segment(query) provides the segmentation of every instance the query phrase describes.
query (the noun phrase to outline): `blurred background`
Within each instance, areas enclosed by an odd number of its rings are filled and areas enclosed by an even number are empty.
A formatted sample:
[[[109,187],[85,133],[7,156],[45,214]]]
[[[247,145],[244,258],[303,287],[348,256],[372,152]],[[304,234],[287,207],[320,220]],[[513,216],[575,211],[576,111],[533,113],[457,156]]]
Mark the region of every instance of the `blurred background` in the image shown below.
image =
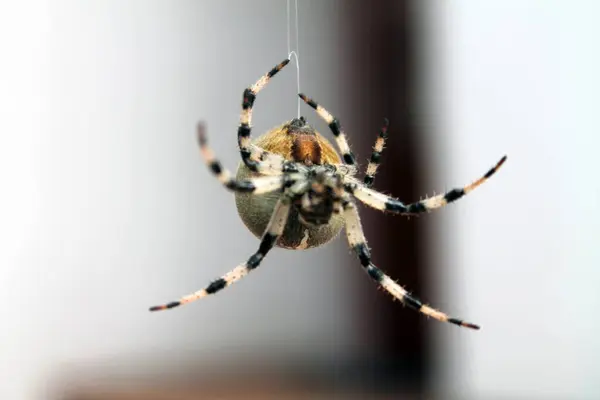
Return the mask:
[[[384,116],[391,119],[390,137],[374,187],[408,202],[471,182],[507,153],[508,163],[487,184],[448,208],[419,218],[390,217],[362,207],[363,221],[375,263],[427,303],[483,326],[478,333],[421,317],[375,287],[347,248],[344,235],[328,246],[306,252],[274,249],[255,273],[217,296],[172,311],[150,314],[147,308],[199,289],[248,257],[259,244],[237,217],[234,200],[209,173],[199,157],[193,130],[197,120],[206,120],[213,149],[230,169],[237,165],[236,135],[242,90],[287,56],[286,2],[273,0],[237,1],[35,1],[0,4],[0,180],[2,187],[0,214],[0,399],[342,399],[365,398],[508,399],[600,399],[599,251],[596,242],[600,218],[597,167],[600,48],[599,3],[591,1],[510,0],[466,1],[298,1],[301,88],[340,118],[363,168]],[[296,116],[296,72],[290,64],[257,98],[254,116],[254,135]],[[313,111],[303,105],[302,114],[329,138],[331,134]]]

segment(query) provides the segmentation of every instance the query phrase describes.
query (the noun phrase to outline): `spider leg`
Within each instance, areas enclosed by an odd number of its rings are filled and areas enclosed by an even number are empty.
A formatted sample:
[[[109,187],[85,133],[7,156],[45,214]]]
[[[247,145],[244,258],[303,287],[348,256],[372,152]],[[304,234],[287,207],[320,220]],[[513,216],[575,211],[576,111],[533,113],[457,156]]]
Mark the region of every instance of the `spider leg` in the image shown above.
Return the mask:
[[[384,123],[376,140],[369,162],[365,176],[363,182],[366,187],[371,187],[374,181],[375,175],[380,164],[381,153],[384,147],[388,134],[389,120],[385,117]]]
[[[310,98],[300,92],[299,96],[303,101],[311,107],[316,110],[317,114],[326,122],[334,135],[338,146],[342,155],[344,163],[350,165],[356,164],[355,158],[350,149],[345,133],[341,127],[339,120],[332,115],[320,105]]]
[[[291,205],[291,200],[285,193],[279,200],[268,225],[263,235],[258,249],[246,262],[239,265],[229,272],[221,277],[213,281],[205,288],[172,302],[161,305],[151,307],[149,311],[158,311],[172,308],[189,303],[212,294],[214,294],[239,280],[258,267],[266,255],[276,242],[281,235],[285,227]]]
[[[289,63],[290,59],[286,59],[277,65],[264,75],[253,85],[245,89],[243,93],[242,108],[240,119],[240,124],[238,130],[238,144],[242,160],[249,169],[255,172],[262,172],[260,162],[264,155],[269,153],[255,146],[251,146],[251,132],[252,108],[258,92],[264,88],[271,78],[275,75],[284,67]]]
[[[280,155],[267,151],[254,144],[250,144],[250,159],[254,164],[258,173],[264,175],[278,175],[285,170],[284,165],[286,162],[285,158]]]
[[[404,304],[417,311],[440,321],[447,322],[464,327],[479,330],[479,326],[450,316],[429,306],[424,304],[418,299],[410,295],[407,290],[398,284],[391,278],[374,265],[371,260],[371,256],[368,247],[361,224],[359,215],[355,204],[347,199],[343,206],[347,238],[350,246],[356,254],[365,270],[370,277],[387,291]]]
[[[353,176],[357,174],[358,170],[357,166],[355,165],[340,164],[334,163],[335,164],[330,164],[337,169],[335,170],[342,175],[347,176]]]
[[[235,192],[240,192],[260,194],[275,191],[293,183],[295,179],[300,178],[302,174],[282,174],[281,166],[278,172],[278,175],[262,176],[250,179],[238,180],[217,160],[212,149],[208,145],[206,137],[204,124],[198,123],[197,130],[198,140],[201,152],[206,164],[219,181],[228,189]]]
[[[417,202],[406,205],[397,199],[386,195],[366,187],[355,179],[350,177],[345,178],[346,183],[344,186],[345,190],[367,205],[378,210],[390,212],[396,214],[417,214],[427,212],[444,206],[459,199],[479,186],[491,177],[505,162],[507,157],[503,156],[486,174],[469,184],[461,188],[455,188],[446,193],[424,199]]]

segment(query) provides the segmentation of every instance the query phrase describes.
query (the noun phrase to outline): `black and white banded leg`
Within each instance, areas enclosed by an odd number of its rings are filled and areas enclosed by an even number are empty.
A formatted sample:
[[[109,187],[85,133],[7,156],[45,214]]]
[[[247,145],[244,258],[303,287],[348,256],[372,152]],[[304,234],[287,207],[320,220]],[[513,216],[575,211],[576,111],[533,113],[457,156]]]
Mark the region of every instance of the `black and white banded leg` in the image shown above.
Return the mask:
[[[481,329],[478,325],[460,320],[456,318],[451,317],[444,313],[424,304],[418,299],[410,295],[408,291],[394,281],[394,280],[384,273],[372,263],[370,254],[361,224],[359,215],[355,205],[352,201],[348,200],[344,203],[344,208],[345,228],[349,245],[354,251],[368,275],[388,292],[403,303],[419,312],[438,320],[473,329]]]
[[[242,110],[240,118],[240,124],[238,130],[238,144],[242,160],[249,169],[253,171],[262,173],[261,168],[269,157],[279,157],[260,148],[251,144],[251,134],[252,110],[256,96],[266,85],[273,76],[274,76],[289,63],[290,59],[285,59],[260,78],[255,84],[244,90],[242,104]]]
[[[399,200],[366,187],[354,178],[346,178],[344,187],[347,192],[353,195],[362,202],[371,207],[382,211],[386,211],[395,214],[418,214],[431,211],[435,209],[440,208],[459,199],[479,186],[489,179],[502,165],[507,160],[505,155],[485,175],[473,182],[461,188],[455,188],[444,194],[430,197],[411,204],[404,204]]]
[[[381,153],[385,145],[386,140],[388,136],[389,119],[385,118],[384,123],[376,140],[367,168],[366,174],[364,178],[363,182],[366,187],[371,187],[373,184],[375,175],[380,164],[381,158]]]
[[[215,156],[213,150],[208,146],[204,124],[199,123],[197,127],[197,132],[198,140],[201,152],[206,164],[219,181],[228,189],[236,192],[240,192],[260,194],[279,190],[292,184],[297,179],[302,177],[300,173],[282,174],[281,166],[277,175],[263,176],[249,179],[239,180],[235,179],[229,170],[226,169]]]
[[[317,114],[327,123],[335,138],[339,149],[342,154],[342,157],[345,164],[352,165],[356,165],[355,156],[351,151],[345,134],[338,119],[336,118],[320,105],[310,98],[300,92],[299,96],[303,101],[311,107],[316,110]]]
[[[262,237],[258,250],[244,263],[239,265],[231,271],[210,283],[207,287],[189,295],[185,296],[178,300],[165,304],[151,307],[149,311],[154,311],[165,310],[189,303],[215,293],[229,286],[239,280],[258,267],[271,248],[272,248],[282,233],[286,224],[291,204],[290,196],[283,194],[279,200],[265,232]]]

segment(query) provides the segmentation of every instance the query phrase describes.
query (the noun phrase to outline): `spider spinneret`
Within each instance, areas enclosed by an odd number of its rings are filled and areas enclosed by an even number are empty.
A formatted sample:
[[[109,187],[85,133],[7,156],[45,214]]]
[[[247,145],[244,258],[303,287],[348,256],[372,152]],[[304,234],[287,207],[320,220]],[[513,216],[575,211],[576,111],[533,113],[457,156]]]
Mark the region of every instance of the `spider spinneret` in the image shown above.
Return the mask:
[[[375,144],[363,182],[356,178],[356,162],[339,121],[320,105],[303,94],[298,94],[328,125],[335,138],[341,157],[327,140],[307,124],[304,117],[292,119],[255,140],[251,141],[251,127],[252,109],[256,96],[276,73],[290,62],[286,59],[244,91],[238,136],[238,144],[242,161],[235,177],[217,160],[207,143],[204,124],[199,124],[197,131],[201,153],[210,170],[225,187],[235,193],[238,211],[244,223],[252,233],[261,238],[258,250],[243,263],[199,291],[167,304],[151,307],[151,311],[170,309],[196,300],[217,292],[237,281],[258,267],[273,246],[291,249],[304,249],[323,245],[337,236],[344,227],[348,242],[368,275],[377,283],[405,305],[437,320],[473,329],[480,329],[477,325],[455,318],[424,304],[373,264],[354,199],[378,210],[393,214],[407,215],[423,213],[442,207],[462,197],[490,178],[506,160],[505,155],[483,176],[470,184],[411,204],[407,204],[370,188],[373,183],[387,135],[389,122],[385,120]]]

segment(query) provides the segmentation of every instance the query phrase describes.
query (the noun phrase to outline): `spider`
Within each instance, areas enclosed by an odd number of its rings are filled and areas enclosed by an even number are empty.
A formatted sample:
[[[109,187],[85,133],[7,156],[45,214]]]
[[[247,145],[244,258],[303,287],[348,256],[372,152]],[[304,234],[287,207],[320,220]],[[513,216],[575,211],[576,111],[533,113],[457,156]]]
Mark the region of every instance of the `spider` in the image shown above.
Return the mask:
[[[355,177],[357,170],[356,163],[339,120],[315,101],[303,94],[298,96],[327,123],[342,155],[340,159],[332,145],[301,117],[292,119],[255,140],[251,140],[252,109],[257,95],[275,75],[290,62],[287,58],[243,92],[242,108],[238,133],[238,144],[242,160],[235,178],[218,160],[207,142],[204,123],[198,123],[197,132],[201,153],[208,167],[224,187],[235,193],[238,211],[244,223],[260,240],[259,249],[244,262],[198,291],[166,304],[151,307],[150,311],[170,309],[216,293],[236,282],[257,268],[271,249],[275,246],[290,249],[305,249],[323,245],[337,236],[344,227],[348,242],[369,277],[408,307],[437,320],[472,329],[479,329],[478,325],[452,317],[423,303],[373,264],[360,220],[355,199],[375,209],[393,214],[406,215],[420,214],[442,207],[463,197],[491,177],[507,159],[505,155],[485,175],[466,186],[410,204],[405,204],[397,199],[371,189],[380,161],[380,157],[387,138],[389,122],[386,118],[377,138],[362,182]]]

